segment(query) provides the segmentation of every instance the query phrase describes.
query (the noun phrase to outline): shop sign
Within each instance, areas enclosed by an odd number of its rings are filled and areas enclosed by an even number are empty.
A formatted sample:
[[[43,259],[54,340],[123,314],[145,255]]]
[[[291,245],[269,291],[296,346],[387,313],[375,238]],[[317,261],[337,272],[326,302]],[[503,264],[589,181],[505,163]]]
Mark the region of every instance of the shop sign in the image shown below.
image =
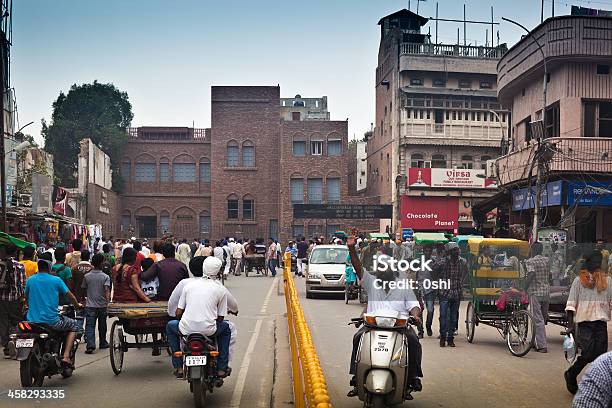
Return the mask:
[[[612,182],[608,183],[602,182],[583,182],[573,181],[568,183],[568,195],[567,202],[569,206],[577,202],[581,206],[612,206]]]
[[[39,214],[51,211],[52,205],[51,207],[52,194],[53,190],[51,177],[41,174],[36,173],[32,175],[32,212]]]
[[[512,193],[512,211],[519,211],[534,208],[535,198],[537,194],[535,185],[530,188],[525,188],[514,190]],[[553,206],[561,205],[562,201],[562,191],[563,181],[559,180],[560,181],[551,182],[546,184],[545,188],[542,188],[540,200],[540,207]]]
[[[453,188],[455,189],[460,188],[472,189],[489,188],[497,188],[498,186],[495,180],[485,178],[485,169],[455,169],[433,168],[409,168],[408,183],[409,187]]]
[[[410,228],[414,230],[432,230],[436,231],[453,230],[458,228],[459,207],[457,198],[447,197],[419,197],[401,196],[401,224],[402,228]]]
[[[350,204],[293,204],[293,217],[297,219],[303,218],[314,219],[388,219],[392,218],[392,205],[372,205]]]
[[[473,204],[471,199],[466,199],[460,198],[462,199],[458,199],[459,208],[458,209],[459,212],[458,217],[458,221],[463,222],[469,222],[473,221],[472,210],[472,204]]]

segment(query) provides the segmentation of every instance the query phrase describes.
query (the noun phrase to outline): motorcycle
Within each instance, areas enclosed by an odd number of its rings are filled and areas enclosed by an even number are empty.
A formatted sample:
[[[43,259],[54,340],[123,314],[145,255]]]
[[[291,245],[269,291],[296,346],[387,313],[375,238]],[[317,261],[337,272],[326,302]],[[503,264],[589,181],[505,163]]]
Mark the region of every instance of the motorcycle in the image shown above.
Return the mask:
[[[61,362],[64,351],[64,344],[67,332],[57,332],[45,324],[23,321],[18,324],[19,331],[11,336],[11,340],[15,342],[17,359],[20,363],[20,378],[22,387],[39,387],[43,385],[44,378],[59,374],[65,379],[73,375],[76,353],[82,337],[82,332],[77,333],[70,355],[72,366],[63,366]],[[82,315],[76,312],[75,307],[71,306],[59,306],[59,313],[80,322],[82,327]]]
[[[363,323],[369,329],[362,336],[357,353],[356,365],[356,385],[359,399],[364,402],[365,407],[379,408],[401,404],[405,401],[414,399],[411,395],[412,390],[408,385],[408,353],[407,340],[403,332],[407,324],[414,324],[412,318],[393,311],[370,314],[365,314],[360,318],[351,319],[351,324],[360,327]]]

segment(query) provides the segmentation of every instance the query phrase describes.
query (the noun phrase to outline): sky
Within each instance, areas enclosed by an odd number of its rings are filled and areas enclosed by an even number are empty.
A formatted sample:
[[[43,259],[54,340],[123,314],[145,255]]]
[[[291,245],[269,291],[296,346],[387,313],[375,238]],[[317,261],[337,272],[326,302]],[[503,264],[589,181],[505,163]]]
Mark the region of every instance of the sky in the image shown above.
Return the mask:
[[[349,138],[360,138],[374,120],[374,81],[380,30],[377,24],[379,18],[408,6],[408,0],[313,0],[301,2],[282,0],[214,0],[14,0],[11,58],[11,82],[16,94],[19,125],[35,122],[23,130],[42,144],[40,119],[50,120],[53,102],[61,91],[67,92],[71,85],[94,82],[111,83],[128,93],[134,114],[133,126],[210,126],[210,86],[215,85],[281,85],[281,97],[318,97],[327,95],[332,120],[349,120]],[[464,2],[469,20],[489,20],[492,5],[496,22],[503,16],[516,20],[531,29],[540,22],[540,0],[439,0],[439,18],[462,19]],[[569,14],[569,4],[612,10],[612,0],[573,0],[573,2],[555,1],[555,14]],[[503,21],[498,27],[501,43],[515,44],[523,32]],[[439,42],[455,43],[459,23],[440,22]],[[484,44],[486,25],[468,25],[467,43]],[[436,1],[429,0],[419,4],[419,15],[435,17]],[[546,16],[551,14],[551,0],[545,0]],[[411,0],[411,9],[416,12],[416,0]]]

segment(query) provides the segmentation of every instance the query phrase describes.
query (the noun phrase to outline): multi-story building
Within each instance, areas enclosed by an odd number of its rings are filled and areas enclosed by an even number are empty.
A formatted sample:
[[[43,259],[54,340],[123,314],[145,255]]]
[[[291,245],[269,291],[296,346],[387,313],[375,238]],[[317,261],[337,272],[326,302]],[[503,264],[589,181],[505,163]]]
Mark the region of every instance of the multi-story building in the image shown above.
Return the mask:
[[[427,19],[405,9],[382,18],[378,23],[381,27],[381,36],[376,73],[376,117],[375,128],[367,143],[368,196],[378,196],[381,203],[394,204],[392,225],[380,225],[396,232],[402,227],[421,230],[462,231],[472,230],[471,207],[473,202],[492,195],[494,191],[491,184],[483,180],[486,162],[500,156],[502,140],[508,128],[509,114],[499,104],[496,97],[496,64],[507,49],[503,44],[496,47],[433,43],[429,34],[423,33],[422,27],[428,23]],[[453,222],[435,223],[439,216]],[[411,220],[405,217],[407,211],[415,217]],[[419,218],[429,221],[412,222]],[[434,213],[439,209],[446,214]],[[420,175],[427,180],[417,180]]]
[[[292,98],[281,98],[281,116],[284,121],[308,121],[312,120],[317,121],[321,121],[330,120],[330,113],[328,112],[327,101],[327,95],[320,98],[302,98],[299,94]]]
[[[367,203],[365,199],[348,197],[348,121],[330,121],[326,98],[280,98],[279,86],[212,86],[211,129],[144,127],[129,130],[129,139],[122,162],[122,173],[125,183],[121,198],[121,216],[122,234],[146,237],[158,237],[168,233],[181,237],[218,238],[228,236],[255,238],[275,237],[285,240],[298,236],[329,235],[338,229],[353,226],[367,229],[372,223],[348,220],[293,219],[293,203]],[[294,109],[294,101],[319,107],[320,120],[308,115],[282,118]]]
[[[498,92],[500,101],[512,111],[512,141],[509,153],[496,161],[501,185],[511,193],[510,224],[532,225],[537,165],[538,157],[542,163],[542,214],[540,226],[566,228],[570,239],[579,242],[592,242],[598,238],[612,239],[612,92],[612,40],[612,17],[561,16],[547,19],[510,49],[498,63]],[[545,115],[542,123],[544,68],[546,73]]]

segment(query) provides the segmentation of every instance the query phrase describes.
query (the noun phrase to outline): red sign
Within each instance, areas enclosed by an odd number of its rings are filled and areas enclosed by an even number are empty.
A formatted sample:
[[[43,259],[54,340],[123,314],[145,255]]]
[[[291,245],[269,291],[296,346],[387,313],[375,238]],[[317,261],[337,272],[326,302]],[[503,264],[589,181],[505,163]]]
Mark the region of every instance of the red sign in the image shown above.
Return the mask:
[[[437,231],[454,230],[458,228],[459,206],[458,199],[449,197],[419,197],[401,196],[401,224],[402,228],[411,228],[415,230],[433,230]]]
[[[485,170],[475,169],[456,169],[434,168],[409,168],[408,177],[408,186],[413,187],[453,188],[496,188],[498,187],[494,180],[485,178]]]

